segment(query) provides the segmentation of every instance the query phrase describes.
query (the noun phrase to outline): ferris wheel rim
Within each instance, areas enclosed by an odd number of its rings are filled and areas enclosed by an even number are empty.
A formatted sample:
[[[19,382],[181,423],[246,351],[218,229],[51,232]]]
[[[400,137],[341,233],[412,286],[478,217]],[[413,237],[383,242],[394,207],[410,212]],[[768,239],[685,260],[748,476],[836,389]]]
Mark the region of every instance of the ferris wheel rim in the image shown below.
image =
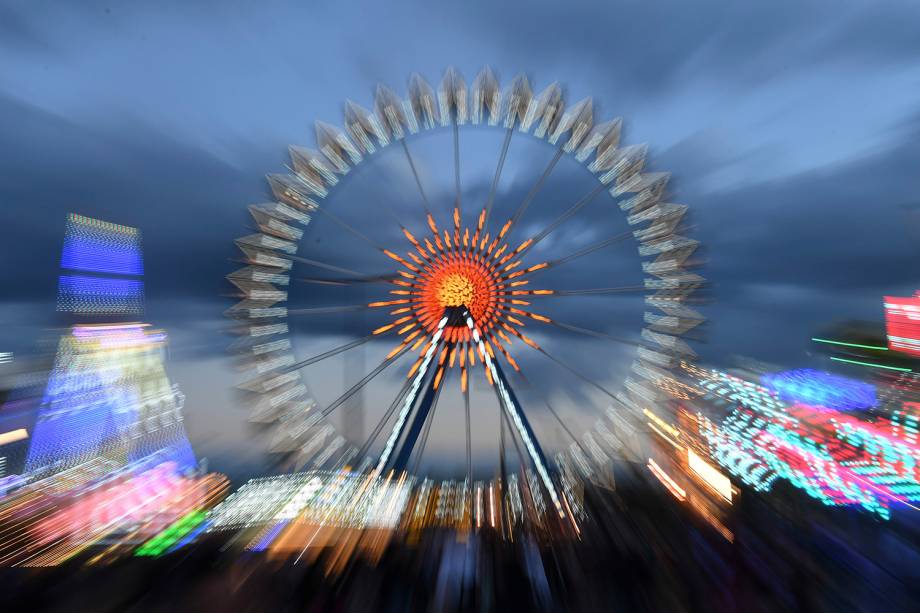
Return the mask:
[[[345,106],[345,131],[317,120],[317,151],[295,146],[289,147],[294,166],[288,175],[267,175],[276,202],[250,208],[261,233],[237,240],[251,266],[266,266],[278,273],[257,279],[228,275],[250,305],[229,310],[231,317],[243,316],[245,329],[278,338],[270,342],[282,351],[291,349],[287,308],[276,305],[287,300],[287,292],[278,290],[276,285],[287,285],[302,231],[290,233],[297,240],[285,240],[277,222],[272,231],[264,232],[272,220],[306,225],[325,199],[352,170],[396,142],[403,146],[430,220],[430,205],[405,140],[450,127],[456,136],[461,126],[507,129],[500,165],[503,161],[512,133],[528,134],[558,148],[548,171],[566,153],[590,171],[603,191],[608,188],[613,197],[634,194],[623,208],[636,240],[643,270],[650,276],[644,282],[647,306],[664,314],[646,312],[641,345],[621,391],[610,399],[629,410],[641,411],[641,405],[660,394],[669,369],[696,356],[681,336],[702,321],[702,316],[686,306],[687,298],[705,281],[685,263],[699,243],[676,233],[687,207],[662,202],[669,173],[642,173],[647,149],[645,145],[620,146],[619,138],[622,122],[619,118],[600,124],[594,123],[590,97],[566,109],[556,82],[534,97],[525,77],[517,77],[503,93],[488,67],[477,75],[467,99],[466,84],[451,67],[445,73],[437,95],[417,73],[409,79],[409,98],[403,99],[384,86],[378,86],[375,109],[370,111],[348,100]],[[299,442],[301,450],[319,437],[337,436],[320,454],[328,454],[324,461],[348,455],[349,451],[338,452],[346,442],[324,418],[316,420],[315,400],[299,401],[309,393],[298,362],[289,354],[258,374],[271,373],[269,389],[246,388],[260,395],[252,418],[295,423],[306,432],[320,431],[309,440]],[[595,438],[610,439],[609,431],[600,419],[587,434],[590,448],[598,447]],[[277,407],[300,402],[299,410],[312,416],[298,423],[297,409],[278,413]],[[680,391],[678,380],[665,392],[672,397]],[[493,202],[499,170],[491,188],[488,206]],[[615,419],[614,412],[608,410],[608,419]],[[256,378],[266,387],[266,378]]]

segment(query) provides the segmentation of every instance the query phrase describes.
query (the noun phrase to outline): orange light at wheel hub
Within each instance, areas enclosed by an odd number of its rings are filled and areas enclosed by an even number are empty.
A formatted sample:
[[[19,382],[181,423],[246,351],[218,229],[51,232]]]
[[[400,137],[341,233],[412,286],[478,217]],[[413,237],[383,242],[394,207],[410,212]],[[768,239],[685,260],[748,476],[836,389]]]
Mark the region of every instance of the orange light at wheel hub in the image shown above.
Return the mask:
[[[466,364],[474,365],[477,355],[482,362],[485,351],[493,358],[499,354],[516,370],[520,369],[508,349],[515,338],[534,348],[540,347],[521,331],[527,318],[550,324],[551,319],[522,308],[530,305],[529,296],[554,294],[552,289],[527,289],[530,274],[548,267],[548,262],[524,268],[522,256],[534,240],[528,239],[515,248],[503,242],[513,222],[508,221],[494,237],[484,230],[486,212],[483,208],[475,228],[461,228],[460,212],[455,208],[453,230],[439,230],[432,216],[426,216],[431,235],[417,238],[406,229],[401,230],[413,248],[404,256],[383,248],[384,254],[402,266],[389,281],[397,288],[390,291],[394,299],[372,302],[369,307],[396,307],[388,313],[395,319],[373,331],[374,335],[396,332],[402,339],[386,358],[394,358],[405,350],[420,350],[422,357],[427,350],[426,340],[437,332],[441,320],[455,308],[468,310],[482,342],[475,342],[465,318],[451,316],[443,329],[441,342],[445,344],[438,353],[437,362],[436,387],[446,368],[458,365],[461,370],[461,388],[466,389]],[[408,373],[411,377],[423,361],[421,356]],[[486,370],[486,378],[491,382],[491,374]]]
[[[495,268],[479,256],[455,252],[441,255],[428,263],[422,270],[415,295],[414,306],[421,322],[432,333],[448,307],[466,307],[480,330],[484,332],[494,323],[496,310],[504,301],[502,280]],[[468,340],[470,330],[465,326],[448,330],[452,340]]]

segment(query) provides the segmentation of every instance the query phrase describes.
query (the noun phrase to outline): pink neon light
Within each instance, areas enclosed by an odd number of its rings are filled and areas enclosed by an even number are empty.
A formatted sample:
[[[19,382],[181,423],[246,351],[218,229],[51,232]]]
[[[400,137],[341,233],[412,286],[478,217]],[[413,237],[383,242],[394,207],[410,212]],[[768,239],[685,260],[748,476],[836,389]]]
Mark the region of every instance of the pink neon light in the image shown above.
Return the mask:
[[[137,475],[98,485],[80,495],[69,505],[38,523],[33,530],[36,545],[40,545],[64,538],[71,537],[92,539],[112,530],[143,527],[145,534],[160,531],[181,516],[199,507],[202,501],[200,483],[177,475],[175,462],[166,462],[154,468]]]

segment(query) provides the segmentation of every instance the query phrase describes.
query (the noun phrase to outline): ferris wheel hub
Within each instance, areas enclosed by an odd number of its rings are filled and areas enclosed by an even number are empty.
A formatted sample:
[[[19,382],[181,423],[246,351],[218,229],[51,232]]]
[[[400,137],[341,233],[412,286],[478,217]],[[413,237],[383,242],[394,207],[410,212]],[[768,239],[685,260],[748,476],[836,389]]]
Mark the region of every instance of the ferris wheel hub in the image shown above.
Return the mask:
[[[447,252],[428,262],[421,270],[415,292],[415,308],[417,316],[428,323],[427,327],[431,333],[440,316],[449,307],[466,307],[479,326],[486,329],[492,326],[499,305],[504,302],[502,278],[493,262],[474,254],[459,252]],[[468,340],[469,332],[464,324],[459,330],[462,340]]]

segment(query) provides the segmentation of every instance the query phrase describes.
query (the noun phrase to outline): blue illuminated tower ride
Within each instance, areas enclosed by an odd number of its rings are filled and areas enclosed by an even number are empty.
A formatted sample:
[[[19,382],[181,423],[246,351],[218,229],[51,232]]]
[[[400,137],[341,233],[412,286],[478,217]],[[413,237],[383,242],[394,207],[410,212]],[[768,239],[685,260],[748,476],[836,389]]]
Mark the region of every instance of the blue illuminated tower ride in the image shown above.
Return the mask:
[[[179,470],[190,470],[197,464],[183,426],[181,393],[169,381],[164,368],[166,333],[150,329],[149,324],[128,320],[144,313],[143,270],[139,230],[73,214],[69,215],[61,261],[57,310],[74,316],[70,333],[61,339],[37,420],[26,464],[26,472],[40,477],[93,462],[113,469],[136,463],[172,461]]]

